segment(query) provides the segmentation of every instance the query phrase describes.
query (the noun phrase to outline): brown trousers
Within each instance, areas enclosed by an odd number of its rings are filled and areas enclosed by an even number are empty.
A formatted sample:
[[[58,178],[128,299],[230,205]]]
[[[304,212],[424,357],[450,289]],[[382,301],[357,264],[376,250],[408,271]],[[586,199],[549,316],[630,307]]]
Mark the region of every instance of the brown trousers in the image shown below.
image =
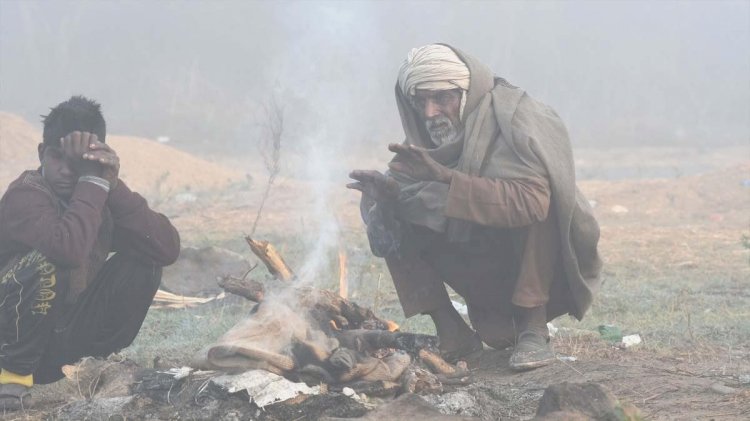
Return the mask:
[[[451,286],[467,303],[470,321],[484,342],[496,348],[504,348],[514,343],[517,334],[514,322],[514,315],[518,307],[529,308],[546,305],[548,321],[570,311],[572,303],[561,262],[559,233],[554,213],[544,221],[519,229],[499,229],[477,226],[470,242],[459,244],[446,242],[443,235],[417,226],[415,234],[422,245],[419,252],[409,257],[386,259],[391,275],[406,317],[428,313],[442,306],[451,305],[444,283]]]

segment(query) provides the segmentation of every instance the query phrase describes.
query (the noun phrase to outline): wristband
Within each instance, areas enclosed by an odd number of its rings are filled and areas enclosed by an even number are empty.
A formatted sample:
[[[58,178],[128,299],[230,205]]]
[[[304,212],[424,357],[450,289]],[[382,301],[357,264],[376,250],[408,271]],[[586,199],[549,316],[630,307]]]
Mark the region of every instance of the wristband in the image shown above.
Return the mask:
[[[110,183],[106,179],[96,176],[87,175],[79,177],[78,182],[87,182],[92,183],[100,187],[107,192],[111,191],[110,190]]]

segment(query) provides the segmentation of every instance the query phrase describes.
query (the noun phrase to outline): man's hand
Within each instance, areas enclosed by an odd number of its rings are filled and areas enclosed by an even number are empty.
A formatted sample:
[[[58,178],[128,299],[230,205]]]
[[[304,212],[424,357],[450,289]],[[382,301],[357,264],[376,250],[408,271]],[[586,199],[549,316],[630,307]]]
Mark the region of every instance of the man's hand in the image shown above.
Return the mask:
[[[115,187],[118,181],[120,165],[119,158],[115,151],[108,145],[95,139],[89,144],[89,150],[83,154],[83,158],[88,161],[98,163],[102,168],[101,177],[108,181],[111,189]]]
[[[347,184],[347,188],[358,190],[364,195],[380,204],[394,204],[400,193],[400,187],[397,181],[394,179],[374,170],[354,170],[349,175],[351,178],[357,180],[357,182]]]
[[[450,183],[453,171],[434,160],[428,153],[426,149],[412,145],[390,144],[389,150],[396,153],[398,160],[389,163],[389,168],[394,171],[402,173],[417,180],[426,181],[435,181],[445,183]]]
[[[94,142],[98,142],[96,134],[86,132],[74,131],[61,139],[61,147],[64,157],[70,164],[73,170],[80,176],[88,175],[101,177],[103,172],[103,167],[97,162],[84,158],[84,154],[89,151],[89,145]]]

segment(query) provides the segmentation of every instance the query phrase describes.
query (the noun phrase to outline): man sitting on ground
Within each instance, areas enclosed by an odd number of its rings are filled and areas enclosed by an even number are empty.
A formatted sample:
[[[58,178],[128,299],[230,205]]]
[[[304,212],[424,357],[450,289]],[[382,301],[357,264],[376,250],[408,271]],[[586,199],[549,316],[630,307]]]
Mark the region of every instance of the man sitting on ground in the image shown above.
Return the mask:
[[[106,125],[98,103],[76,95],[53,108],[44,119],[43,142],[37,147],[41,168],[22,173],[8,188],[0,202],[0,411],[16,409],[29,405],[24,400],[33,384],[51,383],[63,377],[61,367],[85,356],[104,357],[131,344],[138,332],[160,283],[162,268],[176,261],[180,248],[179,235],[166,217],[150,209],[143,197],[132,191],[118,177],[120,163],[116,152],[105,143]]]

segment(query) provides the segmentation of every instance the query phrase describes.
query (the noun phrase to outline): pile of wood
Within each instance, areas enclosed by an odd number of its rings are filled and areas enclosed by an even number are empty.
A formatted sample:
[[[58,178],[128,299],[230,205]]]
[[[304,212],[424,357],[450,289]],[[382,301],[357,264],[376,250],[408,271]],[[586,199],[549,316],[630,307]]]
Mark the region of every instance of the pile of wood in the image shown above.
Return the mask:
[[[235,372],[251,369],[262,369],[283,376],[292,381],[303,381],[309,385],[325,383],[330,391],[348,387],[359,393],[377,396],[398,393],[441,392],[444,384],[467,384],[471,378],[464,362],[453,366],[442,359],[437,350],[438,342],[435,336],[400,332],[394,322],[380,318],[370,310],[344,298],[334,292],[299,285],[295,275],[272,245],[246,237],[251,249],[278,281],[268,291],[265,285],[249,277],[226,277],[218,283],[227,291],[257,303],[250,315],[232,328],[215,343],[202,350],[194,361],[194,367]]]

